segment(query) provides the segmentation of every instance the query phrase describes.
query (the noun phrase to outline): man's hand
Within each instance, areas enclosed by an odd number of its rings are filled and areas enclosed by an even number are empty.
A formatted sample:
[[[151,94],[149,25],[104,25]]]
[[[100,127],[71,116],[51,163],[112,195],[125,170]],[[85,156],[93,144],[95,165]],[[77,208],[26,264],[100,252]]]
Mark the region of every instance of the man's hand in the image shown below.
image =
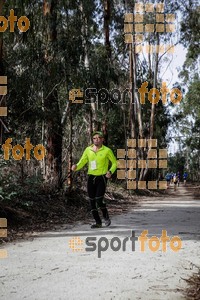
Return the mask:
[[[111,178],[112,175],[110,171],[108,171],[105,176],[107,177],[105,178]]]
[[[75,163],[73,166],[72,164],[71,170],[74,171],[76,170],[77,166]]]

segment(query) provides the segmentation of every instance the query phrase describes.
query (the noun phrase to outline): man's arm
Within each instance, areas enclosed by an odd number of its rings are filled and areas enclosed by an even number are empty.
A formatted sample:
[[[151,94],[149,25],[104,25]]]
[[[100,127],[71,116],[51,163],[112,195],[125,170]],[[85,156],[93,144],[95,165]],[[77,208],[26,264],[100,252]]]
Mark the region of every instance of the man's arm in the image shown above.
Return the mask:
[[[109,159],[112,165],[111,164],[110,172],[113,174],[117,168],[117,161],[115,156],[114,155],[112,150],[110,149],[109,148],[108,157]]]
[[[88,163],[87,149],[86,148],[82,155],[78,163],[72,166],[72,170],[75,171],[77,171],[84,167],[86,163]]]

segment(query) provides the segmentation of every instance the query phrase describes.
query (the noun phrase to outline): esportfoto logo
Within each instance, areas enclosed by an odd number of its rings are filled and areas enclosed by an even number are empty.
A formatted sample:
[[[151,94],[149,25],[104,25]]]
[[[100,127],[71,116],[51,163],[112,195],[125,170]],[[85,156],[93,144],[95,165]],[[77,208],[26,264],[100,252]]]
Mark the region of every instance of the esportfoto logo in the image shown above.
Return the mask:
[[[136,251],[135,242],[138,241],[139,243],[139,250],[144,253],[145,251],[149,250],[152,252],[158,252],[161,248],[162,252],[166,252],[168,247],[172,252],[178,252],[182,247],[182,243],[181,239],[177,236],[169,237],[166,230],[162,230],[162,234],[160,238],[156,236],[148,237],[148,230],[144,230],[139,237],[135,236],[135,231],[131,230],[131,237],[126,237],[122,239],[118,237],[114,237],[109,240],[107,237],[100,237],[98,238],[93,236],[84,238],[86,239],[84,240],[79,237],[73,237],[68,243],[69,248],[74,252],[82,252],[84,251],[89,252],[93,252],[97,251],[98,258],[101,258],[102,252],[106,252],[109,248],[115,252],[122,251],[126,251],[128,242],[131,242],[131,249],[133,252]]]

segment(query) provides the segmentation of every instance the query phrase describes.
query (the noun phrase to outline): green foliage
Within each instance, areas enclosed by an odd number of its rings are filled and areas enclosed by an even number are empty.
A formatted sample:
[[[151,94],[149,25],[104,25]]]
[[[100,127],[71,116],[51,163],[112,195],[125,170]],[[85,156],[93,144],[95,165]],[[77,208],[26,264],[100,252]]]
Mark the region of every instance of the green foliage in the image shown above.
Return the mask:
[[[191,175],[190,175],[193,180],[200,180],[200,172],[199,174],[200,164],[199,158],[200,152],[199,153],[200,145],[200,112],[199,103],[200,83],[199,76],[195,73],[194,79],[190,81],[187,92],[180,106],[180,112],[178,116],[176,121],[178,125],[180,134],[183,138],[182,143],[182,153],[187,161],[185,166]]]
[[[169,172],[177,173],[179,171],[182,175],[186,167],[186,160],[185,156],[181,153],[178,152],[174,155],[169,156],[168,163],[168,168]]]
[[[187,52],[186,59],[184,64],[183,69],[180,74],[180,75],[184,80],[185,84],[186,83],[191,80],[194,76],[194,74],[199,72],[198,67],[199,51],[200,29],[200,9],[196,1],[192,0],[190,1],[186,1],[182,7],[183,20],[181,23],[181,37],[182,37],[181,41],[186,48],[187,46]]]
[[[98,90],[105,88],[110,91],[115,88],[122,91],[129,87],[129,71],[128,48],[124,41],[124,14],[126,9],[124,1],[111,1],[111,9],[109,29],[112,54],[110,58],[105,43],[105,34],[103,26],[104,20],[104,1],[97,0],[67,1],[55,1],[56,9],[53,16],[43,16],[43,1],[12,1],[6,4],[4,11],[6,15],[11,8],[15,8],[18,16],[25,15],[29,18],[31,25],[29,30],[25,33],[21,33],[16,29],[14,34],[7,32],[3,35],[4,45],[4,57],[3,62],[9,81],[8,98],[7,102],[9,109],[8,125],[11,130],[10,135],[14,139],[23,144],[25,137],[30,137],[33,144],[46,143],[45,136],[49,119],[52,125],[50,129],[52,135],[58,133],[59,123],[67,115],[63,124],[64,130],[60,133],[63,150],[63,163],[67,164],[69,152],[69,139],[70,129],[68,99],[70,89],[75,88],[85,89],[91,87]],[[114,150],[125,147],[125,141],[130,135],[130,104],[128,99],[126,104],[112,104],[110,100],[106,105],[99,105],[96,113],[99,125],[106,119],[108,126],[108,144]],[[91,112],[90,105],[78,105],[71,106],[71,113],[73,121],[73,149],[77,149],[74,156],[78,157],[81,152],[90,142],[89,131]],[[158,139],[158,147],[167,147],[166,133],[171,121],[169,113],[169,105],[165,108],[160,101],[156,106],[154,137]],[[154,69],[146,59],[136,55],[136,75],[137,87],[140,87],[141,83],[147,80],[149,84],[149,91],[152,87]],[[150,130],[151,103],[146,100],[146,104],[141,106],[144,137],[148,138]],[[188,43],[191,31],[187,31],[188,27],[194,29],[192,40],[196,46],[196,30],[190,18],[195,11],[192,6],[191,13],[187,15],[186,22],[187,28],[183,26],[182,31],[185,36],[185,43]],[[193,106],[194,113],[198,114],[197,101],[199,90],[198,82],[196,86],[191,87]],[[179,7],[178,1],[172,1],[166,8],[169,13]],[[56,31],[56,37],[53,41],[50,37],[52,30]],[[136,119],[136,134],[139,135],[138,124]],[[158,86],[162,83],[158,73]],[[189,105],[184,110],[184,114],[190,109]],[[31,182],[27,181],[27,185],[34,186]],[[164,42],[164,36],[160,36],[161,41]],[[84,62],[87,55],[88,65]],[[194,126],[198,130],[198,121]],[[187,97],[191,98],[190,90]],[[155,40],[154,33],[151,38]],[[192,53],[192,59],[196,57]]]
[[[8,166],[4,167],[0,166],[2,171],[0,177],[0,203],[7,205],[11,205],[15,203],[20,203],[20,206],[28,206],[29,201],[33,201],[30,199],[35,199],[37,195],[40,191],[42,186],[43,180],[38,176],[34,176],[28,177],[22,181],[21,177],[16,174],[16,172],[11,172],[12,168],[13,170],[13,166],[8,167]]]

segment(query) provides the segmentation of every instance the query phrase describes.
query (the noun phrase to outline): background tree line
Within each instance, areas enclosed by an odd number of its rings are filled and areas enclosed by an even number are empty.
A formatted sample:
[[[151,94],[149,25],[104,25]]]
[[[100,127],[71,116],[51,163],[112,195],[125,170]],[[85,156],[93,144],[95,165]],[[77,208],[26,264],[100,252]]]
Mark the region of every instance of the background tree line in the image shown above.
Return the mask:
[[[79,0],[73,1],[59,0],[7,1],[0,0],[0,14],[8,17],[10,9],[14,9],[15,13],[18,17],[24,15],[29,18],[31,25],[28,31],[24,33],[20,33],[16,25],[14,34],[7,31],[0,35],[0,75],[8,76],[8,95],[1,99],[1,104],[8,105],[8,118],[1,118],[1,132],[2,144],[9,137],[13,137],[13,143],[24,145],[25,138],[29,137],[34,145],[43,144],[47,150],[47,155],[44,161],[27,160],[15,161],[4,161],[1,154],[1,188],[2,200],[5,196],[5,189],[9,188],[9,195],[13,195],[17,182],[23,186],[28,180],[28,186],[35,182],[42,186],[47,185],[53,190],[62,188],[64,182],[68,176],[68,186],[72,187],[72,180],[70,168],[72,162],[77,160],[85,147],[91,142],[91,134],[93,130],[103,130],[106,138],[106,144],[114,150],[115,154],[117,149],[125,148],[127,138],[157,138],[159,148],[166,148],[171,138],[167,134],[169,126],[183,125],[180,130],[186,137],[182,146],[182,156],[187,157],[188,168],[195,170],[199,160],[199,141],[194,134],[198,132],[200,124],[198,103],[199,93],[198,57],[199,25],[198,20],[199,10],[195,0],[177,1],[166,1],[165,8],[166,12],[179,13],[182,17],[181,29],[179,42],[183,43],[188,50],[187,59],[182,69],[180,82],[174,85],[181,89],[181,80],[188,86],[181,105],[174,116],[169,113],[173,104],[168,100],[167,105],[163,106],[160,100],[157,104],[151,104],[146,97],[146,104],[141,106],[136,90],[145,81],[149,82],[148,90],[154,87],[159,89],[162,83],[161,72],[163,65],[163,60],[169,60],[169,56],[152,53],[146,57],[136,53],[134,44],[124,44],[124,14],[128,12],[134,13],[134,4],[138,1],[108,0]],[[110,101],[105,105],[93,100],[91,94],[91,105],[72,104],[69,100],[69,91],[74,88],[78,88],[84,91],[88,88],[105,89],[110,91],[116,88],[122,91],[128,88],[130,92],[125,104],[114,104]],[[155,32],[144,36],[146,43],[158,44],[175,38],[171,32],[166,35]],[[158,173],[143,169],[140,174],[140,179],[154,178]],[[145,159],[148,149],[138,152],[138,156]]]

